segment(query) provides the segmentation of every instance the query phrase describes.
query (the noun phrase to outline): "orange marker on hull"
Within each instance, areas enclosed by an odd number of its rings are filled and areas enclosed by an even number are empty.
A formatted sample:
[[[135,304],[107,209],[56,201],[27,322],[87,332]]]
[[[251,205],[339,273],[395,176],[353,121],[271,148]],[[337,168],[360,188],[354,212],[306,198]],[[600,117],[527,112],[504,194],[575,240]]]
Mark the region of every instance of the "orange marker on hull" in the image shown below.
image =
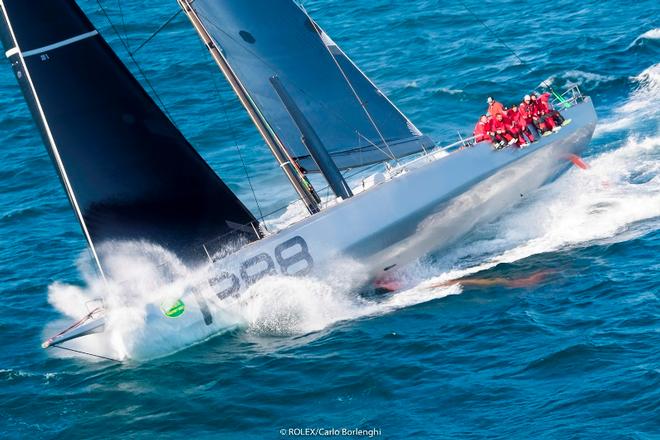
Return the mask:
[[[589,167],[580,157],[575,154],[571,154],[568,156],[568,160],[569,160],[576,166],[584,170],[588,169]]]

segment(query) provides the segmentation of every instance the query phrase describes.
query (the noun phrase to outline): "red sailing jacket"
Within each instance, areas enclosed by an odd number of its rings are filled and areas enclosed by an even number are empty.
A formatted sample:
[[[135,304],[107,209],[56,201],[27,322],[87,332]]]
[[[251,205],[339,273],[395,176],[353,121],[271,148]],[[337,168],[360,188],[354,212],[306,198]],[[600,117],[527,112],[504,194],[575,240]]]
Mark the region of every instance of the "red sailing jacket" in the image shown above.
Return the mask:
[[[490,123],[487,122],[485,123],[478,121],[474,129],[473,135],[476,136],[475,142],[481,142],[487,140],[489,140],[488,133],[490,131]]]
[[[521,116],[525,121],[525,124],[531,124],[533,117],[537,116],[537,112],[535,106],[531,100],[529,104],[523,101],[519,106],[519,112]]]
[[[490,116],[494,118],[496,114],[500,113],[504,113],[504,108],[502,104],[497,101],[493,101],[488,107],[488,114],[490,114]]]
[[[537,99],[541,102],[550,110],[554,109],[553,108],[551,103],[550,102],[551,94],[548,92],[544,92],[546,93],[541,94],[539,98]]]
[[[514,126],[518,129],[522,129],[526,127],[527,123],[525,116],[519,111],[521,110],[514,111],[510,108],[508,115],[507,115],[511,121],[513,126]]]
[[[540,99],[537,99],[536,106],[537,112],[539,115],[543,115],[549,112],[549,107],[547,103]]]
[[[495,118],[494,117],[491,121],[491,131],[505,133],[508,129],[508,118],[504,117],[502,117],[504,118],[500,121]]]

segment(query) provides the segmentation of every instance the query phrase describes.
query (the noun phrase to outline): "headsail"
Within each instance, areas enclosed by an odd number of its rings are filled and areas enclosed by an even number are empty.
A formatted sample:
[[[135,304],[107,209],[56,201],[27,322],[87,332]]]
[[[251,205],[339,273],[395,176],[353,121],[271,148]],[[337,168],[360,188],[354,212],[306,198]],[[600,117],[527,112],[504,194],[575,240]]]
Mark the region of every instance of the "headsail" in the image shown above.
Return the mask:
[[[400,157],[417,152],[432,145],[432,141],[421,133],[352,62],[341,50],[300,7],[291,0],[198,0],[189,3],[251,97],[291,154],[306,170],[319,171],[300,138],[300,134],[268,80],[277,76],[315,130],[340,169],[344,169]]]
[[[204,255],[202,244],[223,235],[250,241],[259,238],[256,229],[242,226],[256,221],[254,217],[212,170],[159,108],[114,53],[73,0],[0,0],[2,37],[8,56],[61,179],[99,265],[103,269],[103,258],[95,251],[102,242],[110,240],[145,240],[162,245],[186,260],[196,259]]]

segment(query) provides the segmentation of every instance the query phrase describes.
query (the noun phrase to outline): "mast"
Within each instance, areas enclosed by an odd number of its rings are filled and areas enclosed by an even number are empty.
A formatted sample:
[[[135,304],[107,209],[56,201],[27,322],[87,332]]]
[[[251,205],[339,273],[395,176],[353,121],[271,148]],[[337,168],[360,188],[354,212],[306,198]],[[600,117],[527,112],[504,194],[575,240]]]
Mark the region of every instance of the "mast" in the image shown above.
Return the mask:
[[[191,8],[206,35],[205,40],[218,46],[222,60],[240,83],[251,104],[264,122],[280,141],[279,145],[295,160],[295,164],[311,173],[321,171],[300,138],[300,132],[268,79],[277,75],[290,96],[313,128],[339,170],[347,170],[398,158],[422,151],[434,142],[418,130],[320,28],[305,13],[295,0],[178,0]]]
[[[313,194],[311,188],[307,186],[290,156],[277,135],[273,131],[235,74],[222,53],[216,45],[190,4],[192,0],[178,0],[179,4],[206,46],[235,93],[244,107],[280,166],[309,212],[313,214],[320,211],[320,206]]]

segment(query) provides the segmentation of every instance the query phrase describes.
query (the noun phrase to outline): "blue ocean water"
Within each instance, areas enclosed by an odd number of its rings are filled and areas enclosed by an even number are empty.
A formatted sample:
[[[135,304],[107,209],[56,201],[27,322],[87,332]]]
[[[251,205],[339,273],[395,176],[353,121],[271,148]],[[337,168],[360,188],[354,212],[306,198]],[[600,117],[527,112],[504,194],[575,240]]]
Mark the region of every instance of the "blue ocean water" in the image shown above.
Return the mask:
[[[461,5],[419,0],[397,4],[383,0],[306,0],[305,7],[354,60],[422,130],[440,141],[453,142],[457,131],[469,133],[489,93],[508,104],[546,80],[558,88],[577,83],[594,101],[601,120],[585,159],[590,170],[573,169],[490,224],[481,226],[448,252],[425,259],[407,270],[410,287],[386,300],[355,300],[357,292],[339,282],[330,286],[302,280],[267,286],[246,310],[246,326],[170,356],[148,361],[119,364],[85,357],[68,357],[38,348],[45,335],[61,324],[68,296],[84,289],[87,273],[77,265],[86,245],[6,61],[0,71],[0,276],[3,310],[0,316],[0,409],[3,438],[281,438],[295,435],[289,428],[378,429],[372,435],[387,438],[660,438],[660,110],[660,8],[656,2],[582,1],[467,3],[527,64],[521,63]],[[258,209],[239,163],[242,152],[262,211],[274,210],[295,197],[186,20],[180,16],[135,56],[178,126],[252,210]],[[118,30],[135,48],[179,8],[175,2],[104,1]],[[94,0],[79,2],[125,61],[127,56]],[[473,281],[449,286],[442,282],[467,274]]]

